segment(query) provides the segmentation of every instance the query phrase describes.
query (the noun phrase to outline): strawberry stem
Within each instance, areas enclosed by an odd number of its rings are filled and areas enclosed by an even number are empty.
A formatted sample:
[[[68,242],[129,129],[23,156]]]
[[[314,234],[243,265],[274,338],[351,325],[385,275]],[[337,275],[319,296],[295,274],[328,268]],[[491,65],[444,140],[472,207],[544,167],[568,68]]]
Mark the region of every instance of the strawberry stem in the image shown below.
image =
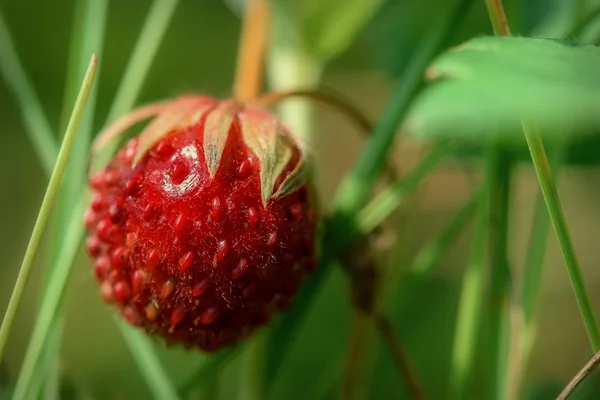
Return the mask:
[[[262,84],[263,71],[270,16],[269,3],[265,0],[248,0],[246,6],[242,22],[242,26],[238,50],[237,63],[234,87],[234,96],[241,101],[247,101],[254,98],[260,93]]]
[[[252,101],[251,105],[264,108],[277,105],[283,101],[295,97],[301,97],[309,99],[331,106],[342,113],[356,124],[363,130],[368,133],[372,130],[374,125],[371,121],[361,110],[339,95],[330,93],[320,90],[308,90],[301,89],[297,90],[289,90],[270,92]]]

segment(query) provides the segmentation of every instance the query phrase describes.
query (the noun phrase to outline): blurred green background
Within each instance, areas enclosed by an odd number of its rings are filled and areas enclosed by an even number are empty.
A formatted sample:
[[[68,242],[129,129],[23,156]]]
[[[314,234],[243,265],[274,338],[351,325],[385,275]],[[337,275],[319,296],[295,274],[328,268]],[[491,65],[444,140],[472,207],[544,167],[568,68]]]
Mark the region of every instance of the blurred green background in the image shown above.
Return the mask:
[[[182,0],[179,5],[145,83],[138,104],[196,91],[226,98],[231,92],[240,22],[236,13],[221,0]],[[384,0],[376,15],[358,35],[352,45],[324,69],[322,84],[346,95],[374,118],[382,111],[395,81],[421,37],[452,2],[445,0]],[[146,398],[150,395],[114,323],[111,310],[102,303],[86,257],[82,252],[70,284],[60,369],[71,383],[98,399]],[[399,281],[393,318],[423,384],[432,399],[442,398],[446,387],[460,278],[468,253],[468,232],[449,252],[434,275],[429,277],[416,297],[402,296],[410,280]],[[20,115],[4,82],[0,80],[0,251],[3,260],[0,272],[0,310],[7,304],[47,181],[25,134]],[[327,376],[344,361],[349,327],[350,304],[347,278],[337,270],[326,284],[299,335],[278,379],[275,398],[335,398],[336,388],[327,384]],[[54,129],[59,127],[75,1],[71,0],[0,0],[2,9],[22,61],[33,81]],[[550,234],[544,279],[538,310],[538,331],[528,372],[528,385],[535,391],[546,385],[562,387],[589,358],[590,348],[554,236]],[[561,170],[559,183],[566,213],[595,308],[600,311],[600,276],[597,232],[600,225],[600,173],[594,161],[583,166],[574,164]],[[408,251],[394,267],[402,271],[423,244],[435,235],[457,208],[467,200],[472,186],[464,171],[451,161],[430,178],[409,218],[411,234],[397,239]],[[147,0],[110,1],[110,8],[101,68],[95,84],[100,86],[95,128],[100,129],[150,4]],[[340,116],[319,108],[315,116],[318,181],[323,202],[328,205],[339,179],[355,159],[363,143],[358,132]],[[504,3],[515,34],[560,35],[573,17],[575,0],[508,0]],[[526,163],[518,168],[511,208],[511,261],[517,280],[522,269],[537,185],[533,171]],[[45,276],[40,267],[45,257],[42,251],[9,343],[6,360],[6,379],[13,380],[18,373],[29,338],[39,299],[41,282]],[[389,355],[377,342],[368,352],[375,365],[367,379],[370,398],[395,399],[404,393]],[[173,381],[183,383],[203,360],[201,353],[157,346]],[[456,43],[478,34],[491,33],[483,0],[471,8],[465,24],[452,41]],[[394,160],[403,172],[417,163],[422,147],[405,139],[394,152]],[[223,399],[234,397],[240,363],[234,360],[221,375]],[[477,357],[485,358],[486,346],[480,340]],[[479,174],[478,162],[466,164],[473,174]],[[600,146],[587,149],[597,158]],[[589,1],[588,7],[600,6],[600,0]],[[336,21],[332,17],[330,29],[336,29]]]

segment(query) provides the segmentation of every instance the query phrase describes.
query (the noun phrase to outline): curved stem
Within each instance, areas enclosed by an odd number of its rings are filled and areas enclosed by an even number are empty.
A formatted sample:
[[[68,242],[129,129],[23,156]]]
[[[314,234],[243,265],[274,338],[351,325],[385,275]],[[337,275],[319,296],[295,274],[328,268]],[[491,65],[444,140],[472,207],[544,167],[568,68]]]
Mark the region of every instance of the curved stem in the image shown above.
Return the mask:
[[[251,104],[260,107],[267,107],[276,105],[284,100],[295,97],[302,97],[317,101],[330,106],[342,112],[368,134],[373,130],[374,124],[360,109],[341,97],[341,96],[319,90],[306,90],[300,89],[298,90],[291,90],[268,93],[252,101]]]
[[[600,352],[597,352],[575,376],[563,390],[556,399],[559,400],[564,400],[568,398],[583,381],[590,375],[594,368],[597,368],[600,364]]]
[[[390,349],[397,368],[408,387],[411,399],[416,400],[420,400],[425,398],[424,394],[413,370],[411,367],[406,354],[398,336],[394,331],[394,329],[389,319],[382,315],[376,315],[376,325],[380,333]]]
[[[319,90],[306,90],[301,89],[295,90],[272,92],[266,94],[250,102],[251,105],[258,107],[265,108],[276,105],[284,100],[298,97],[310,99],[330,106],[343,114],[351,120],[368,136],[373,131],[374,125],[371,121],[361,110],[339,95]],[[397,179],[397,169],[389,160],[386,168],[386,172],[389,182],[395,182]]]
[[[368,334],[370,316],[359,310],[353,309],[352,323],[346,359],[345,369],[340,387],[340,399],[350,400],[364,397],[361,388],[362,386],[360,382],[361,374],[361,368],[364,364],[365,352],[365,347],[367,347],[366,338]]]

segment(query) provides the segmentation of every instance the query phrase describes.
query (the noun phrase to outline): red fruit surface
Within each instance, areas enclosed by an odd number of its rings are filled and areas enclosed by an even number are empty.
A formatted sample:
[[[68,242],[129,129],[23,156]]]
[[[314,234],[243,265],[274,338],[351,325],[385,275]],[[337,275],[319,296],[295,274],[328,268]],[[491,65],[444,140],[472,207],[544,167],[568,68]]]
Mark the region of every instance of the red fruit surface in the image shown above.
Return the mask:
[[[257,121],[266,120],[287,132],[271,115],[263,111],[240,108],[227,115],[233,117],[220,136],[224,141],[215,173],[211,177],[205,151],[213,151],[206,142],[206,121],[222,102],[202,97],[211,110],[204,113],[193,107],[183,120],[163,134],[143,153],[139,154],[143,135],[130,141],[105,168],[89,180],[94,192],[85,220],[89,235],[85,246],[93,260],[102,298],[116,306],[127,321],[169,341],[213,351],[242,339],[290,303],[304,275],[315,267],[315,238],[316,214],[308,184],[302,181],[294,190],[279,197],[274,195],[302,160],[303,154],[293,141],[285,141],[291,151],[280,173],[273,179],[272,190],[264,202],[265,176],[261,176],[261,159],[249,144],[241,119],[244,115]],[[263,131],[249,132],[260,141]],[[141,158],[132,168],[137,154]]]

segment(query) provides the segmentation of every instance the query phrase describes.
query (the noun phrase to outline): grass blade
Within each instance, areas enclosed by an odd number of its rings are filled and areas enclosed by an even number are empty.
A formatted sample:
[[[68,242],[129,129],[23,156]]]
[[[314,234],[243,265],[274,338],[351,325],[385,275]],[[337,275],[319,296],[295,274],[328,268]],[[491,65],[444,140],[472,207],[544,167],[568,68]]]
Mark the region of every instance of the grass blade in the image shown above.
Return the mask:
[[[52,272],[42,300],[41,306],[17,381],[14,399],[24,399],[32,397],[27,393],[32,389],[36,369],[40,361],[44,349],[48,342],[52,327],[56,322],[59,308],[62,304],[66,288],[72,269],[73,263],[82,242],[84,227],[82,223],[83,213],[87,199],[82,198],[72,214],[67,232],[67,236],[57,258],[57,267]]]
[[[69,70],[67,77],[67,85],[65,89],[63,109],[65,124],[77,93],[77,85],[82,80],[85,73],[88,60],[88,54],[96,53],[101,60],[104,41],[108,8],[108,0],[77,0],[77,15],[72,34],[72,39]],[[96,77],[96,83],[89,94],[86,108],[82,116],[78,136],[74,143],[73,154],[69,161],[65,175],[65,181],[61,200],[62,210],[68,215],[85,184],[88,151],[93,133],[93,127],[97,96],[99,87],[99,81]],[[58,232],[60,237],[64,236],[64,228]],[[59,219],[64,222],[64,217]]]
[[[508,258],[508,230],[510,191],[513,161],[512,156],[508,150],[498,147],[496,143],[490,143],[491,150],[488,156],[487,174],[490,190],[488,216],[489,242],[491,265],[491,288],[488,301],[489,324],[487,330],[489,342],[488,377],[489,390],[488,397],[492,399],[505,399],[504,392],[506,388],[507,356],[510,348],[509,337],[509,317],[512,282],[511,273]]]
[[[423,179],[432,172],[433,169],[438,166],[440,162],[446,158],[454,147],[452,144],[446,143],[439,146],[430,152],[415,169],[402,180],[386,189],[362,209],[356,216],[356,224],[359,232],[364,233],[370,232],[376,227],[380,225],[400,204],[403,199],[418,186]]]
[[[133,106],[144,82],[150,67],[160,45],[174,13],[179,0],[155,0],[147,16],[143,27],[127,65],[108,115],[108,122],[111,122],[131,109]]]
[[[37,250],[39,246],[44,229],[48,220],[53,202],[58,191],[73,143],[80,119],[89,93],[91,88],[97,65],[97,56],[93,55],[70,121],[45,195],[20,269],[19,273],[0,331],[0,359],[2,359],[3,352],[19,305],[26,286]]]
[[[541,190],[537,196],[528,245],[521,287],[515,290],[517,298],[514,302],[518,308],[514,314],[515,320],[512,329],[512,341],[509,361],[508,390],[507,394],[508,398],[519,397],[522,393],[525,375],[535,333],[535,326],[534,313],[543,274],[544,260],[546,252],[550,227],[550,219]],[[551,163],[552,167],[558,167],[563,163],[567,148],[566,143],[561,145],[555,150]]]
[[[462,231],[465,226],[473,217],[480,201],[481,191],[478,190],[465,205],[454,214],[448,223],[436,238],[420,250],[416,257],[411,268],[412,275],[421,277],[431,272],[437,264],[446,250],[452,245]]]
[[[156,54],[171,20],[179,0],[155,0],[146,18],[141,32],[127,65],[108,114],[107,123],[110,123],[133,108]],[[118,141],[114,141],[106,146],[96,159],[92,169],[99,165],[104,165],[115,152],[118,146]]]
[[[122,321],[119,316],[116,320],[118,326],[139,369],[149,386],[154,398],[161,399],[177,400],[179,397],[160,361],[154,351],[148,351],[146,350],[153,347],[151,340],[145,333],[126,324],[126,322]]]
[[[580,312],[594,353],[600,351],[600,333],[585,283],[566,221],[556,186],[540,134],[536,127],[523,122],[523,128],[543,196],[553,225],[555,230]]]
[[[57,164],[63,171],[66,165],[68,154],[68,150],[64,146],[71,146],[88,96],[91,88],[98,64],[97,57],[94,53],[89,64],[89,65],[73,110],[72,116],[69,122],[58,159]],[[44,344],[45,340],[41,342],[35,342],[36,331],[35,329],[30,346],[38,346],[37,354],[35,354],[35,358],[28,365],[27,355],[22,369],[26,372],[19,375],[19,379],[15,392],[15,399],[23,398],[27,389],[30,385],[34,369]],[[48,315],[44,314],[44,310],[50,303],[43,302],[40,314],[37,324],[45,318],[48,322],[43,331],[37,334],[46,338],[50,329],[50,322],[54,319],[55,315],[48,317]],[[53,293],[51,289],[53,280],[58,273],[54,273],[51,277],[46,293],[45,297],[55,295],[62,299],[62,294]],[[77,227],[70,226],[73,230],[73,232],[77,232]],[[58,181],[55,185],[55,194],[58,189]],[[68,247],[69,243],[65,243],[64,247]],[[78,226],[82,225],[79,219]],[[20,283],[18,279],[17,285]],[[82,231],[84,229],[78,228]]]
[[[451,374],[449,392],[449,398],[458,400],[467,398],[467,389],[471,373],[473,369],[474,354],[478,330],[478,322],[483,301],[483,291],[485,284],[485,244],[487,200],[487,196],[482,196],[476,216],[469,264],[463,278],[462,288],[460,296],[450,370]]]
[[[7,86],[13,94],[21,112],[23,123],[29,136],[39,160],[44,170],[50,175],[53,169],[58,152],[55,136],[50,123],[46,117],[42,106],[31,82],[26,73],[13,44],[10,32],[2,14],[0,10],[0,72],[3,76]]]
[[[103,48],[108,10],[108,0],[76,0],[74,19],[71,34],[71,41],[65,89],[63,95],[61,130],[65,130],[76,98],[79,84],[85,75],[89,54],[95,53],[101,61]],[[72,153],[67,165],[60,194],[58,200],[58,212],[57,223],[54,229],[51,247],[52,250],[45,269],[51,272],[53,268],[57,268],[56,260],[60,249],[67,234],[69,219],[79,196],[84,191],[86,168],[89,145],[92,137],[97,95],[99,88],[99,74],[101,67],[99,63],[94,85],[91,90],[79,125],[78,134],[74,140]],[[57,369],[59,349],[63,330],[64,318],[59,317],[53,323],[51,329],[52,333],[44,349],[43,361],[38,364],[33,378],[44,382],[44,396],[60,397],[59,393],[61,374]],[[38,394],[40,386],[35,384],[30,390],[31,395]]]

